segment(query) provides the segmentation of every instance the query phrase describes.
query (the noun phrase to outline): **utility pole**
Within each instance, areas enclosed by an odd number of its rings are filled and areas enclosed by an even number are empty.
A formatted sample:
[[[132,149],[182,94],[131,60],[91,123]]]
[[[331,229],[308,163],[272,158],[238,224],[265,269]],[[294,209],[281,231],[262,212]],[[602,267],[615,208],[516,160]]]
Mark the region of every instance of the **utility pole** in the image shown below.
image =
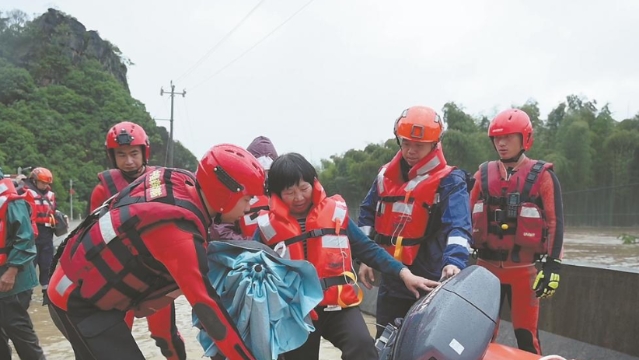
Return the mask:
[[[170,84],[171,88],[170,92],[165,92],[162,87],[160,94],[162,96],[166,93],[171,97],[171,103],[170,126],[170,131],[168,148],[169,152],[168,161],[167,167],[173,167],[174,148],[173,139],[173,131],[174,109],[174,95],[181,95],[185,98],[186,92],[184,89],[182,92],[175,92],[175,86],[171,80]]]

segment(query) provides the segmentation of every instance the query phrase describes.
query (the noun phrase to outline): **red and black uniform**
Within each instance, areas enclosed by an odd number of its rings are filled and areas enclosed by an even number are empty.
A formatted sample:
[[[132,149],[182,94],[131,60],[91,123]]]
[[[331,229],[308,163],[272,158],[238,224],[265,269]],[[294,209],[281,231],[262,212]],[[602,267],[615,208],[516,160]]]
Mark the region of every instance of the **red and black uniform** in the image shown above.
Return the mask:
[[[477,250],[478,264],[484,266],[499,278],[502,285],[501,302],[507,297],[511,305],[513,325],[519,348],[534,353],[541,354],[538,333],[539,301],[532,287],[537,273],[535,262],[545,255],[555,259],[561,259],[563,247],[563,208],[559,183],[552,169],[552,164],[523,157],[513,168],[506,168],[501,161],[493,161],[482,164],[475,176],[475,185],[470,196],[473,221],[473,247]]]
[[[48,187],[46,190],[39,190],[31,179],[25,179],[18,191],[19,194],[29,193],[33,199],[35,206],[34,210],[35,214],[35,223],[37,231],[35,233],[35,241],[37,253],[34,263],[38,268],[39,274],[39,282],[42,287],[43,291],[47,289],[49,281],[49,275],[48,270],[52,262],[54,250],[53,242],[55,223],[55,211],[57,207],[55,195]]]
[[[207,278],[206,231],[211,221],[196,185],[195,177],[187,171],[165,168],[158,168],[139,178],[123,190],[113,199],[90,215],[67,239],[61,247],[59,266],[52,275],[49,296],[52,303],[50,308],[54,322],[72,344],[77,359],[144,359],[124,319],[126,311],[133,310],[138,317],[146,316],[170,304],[180,291],[184,294],[207,332],[216,342],[224,355],[231,359],[253,359]]]
[[[170,360],[179,360],[186,359],[186,353],[184,341],[177,327],[175,317],[175,305],[173,302],[171,305],[158,310],[157,312],[147,317],[148,327],[152,337],[164,356]],[[99,183],[94,189],[91,195],[90,211],[92,212],[110,198],[129,185],[132,180],[124,176],[120,170],[116,169],[109,169],[98,174]],[[126,315],[125,320],[129,327],[132,328],[134,319],[134,315],[133,311],[129,311]],[[146,166],[143,175],[155,169],[155,167],[150,166]]]
[[[130,184],[135,179],[127,177],[119,169],[111,169],[98,173],[99,182],[94,189],[91,195],[90,208],[90,213],[111,197],[115,195]],[[152,166],[145,166],[144,172],[139,176],[142,176],[156,168]]]

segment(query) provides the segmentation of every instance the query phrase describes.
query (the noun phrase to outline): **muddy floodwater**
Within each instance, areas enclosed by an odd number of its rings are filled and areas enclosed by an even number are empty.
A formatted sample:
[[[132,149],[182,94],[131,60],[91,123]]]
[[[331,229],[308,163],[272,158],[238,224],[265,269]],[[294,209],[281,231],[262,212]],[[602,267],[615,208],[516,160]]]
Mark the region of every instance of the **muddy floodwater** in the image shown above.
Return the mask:
[[[639,244],[625,245],[616,237],[623,233],[639,236],[639,229],[580,229],[567,229],[565,236],[565,247],[564,260],[573,262],[639,269]],[[62,360],[73,359],[73,353],[69,344],[59,332],[50,319],[47,308],[41,306],[41,288],[35,288],[30,310],[31,316],[37,333],[48,360]],[[197,330],[191,326],[191,307],[182,295],[176,300],[177,318],[177,324],[186,343],[189,359],[195,359],[202,358],[203,351],[196,339]],[[148,359],[164,359],[149,335],[145,319],[136,319],[133,328],[134,335],[141,349]],[[340,359],[340,352],[332,347],[330,343],[323,342],[320,359]],[[372,317],[365,316],[371,332],[374,327]],[[13,359],[19,359],[14,351]]]
[[[639,239],[639,228],[623,229],[607,229],[603,230],[595,228],[572,228],[567,230],[565,235],[564,260],[569,261],[582,263],[635,269],[639,269],[639,244],[623,244],[622,240],[617,238],[622,234],[629,234]]]

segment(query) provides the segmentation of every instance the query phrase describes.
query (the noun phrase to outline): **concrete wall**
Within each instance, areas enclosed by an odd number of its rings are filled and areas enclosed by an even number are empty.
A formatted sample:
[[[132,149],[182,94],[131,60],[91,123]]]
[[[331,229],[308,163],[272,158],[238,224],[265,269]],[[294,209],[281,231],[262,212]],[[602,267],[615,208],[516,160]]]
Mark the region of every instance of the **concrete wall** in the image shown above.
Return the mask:
[[[563,263],[560,286],[553,299],[542,300],[539,324],[540,330],[544,331],[541,335],[542,347],[545,354],[553,353],[582,360],[587,359],[639,359],[639,271],[627,269],[615,269],[572,263]],[[363,311],[374,315],[375,311],[377,288],[366,292],[365,298],[361,307]],[[505,323],[506,330],[500,333],[499,342],[515,346],[515,341],[509,324]],[[510,320],[509,307],[505,305],[502,312],[502,320]]]

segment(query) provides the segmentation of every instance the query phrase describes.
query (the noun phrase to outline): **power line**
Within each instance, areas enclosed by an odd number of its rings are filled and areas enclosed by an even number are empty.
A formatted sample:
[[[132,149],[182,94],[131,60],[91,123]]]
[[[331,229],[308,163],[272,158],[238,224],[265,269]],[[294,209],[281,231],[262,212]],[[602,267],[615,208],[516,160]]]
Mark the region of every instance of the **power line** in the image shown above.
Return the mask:
[[[218,75],[238,60],[254,49],[283,26],[314,1],[315,0],[310,0],[304,5],[265,36],[255,43],[249,48],[243,52],[217,71],[202,81],[191,88],[191,91],[205,83],[213,78]]]
[[[225,35],[211,48],[194,64],[175,80],[178,81],[183,78],[189,75],[203,62],[211,55],[244,23],[253,13],[265,0],[260,0],[229,32]]]

